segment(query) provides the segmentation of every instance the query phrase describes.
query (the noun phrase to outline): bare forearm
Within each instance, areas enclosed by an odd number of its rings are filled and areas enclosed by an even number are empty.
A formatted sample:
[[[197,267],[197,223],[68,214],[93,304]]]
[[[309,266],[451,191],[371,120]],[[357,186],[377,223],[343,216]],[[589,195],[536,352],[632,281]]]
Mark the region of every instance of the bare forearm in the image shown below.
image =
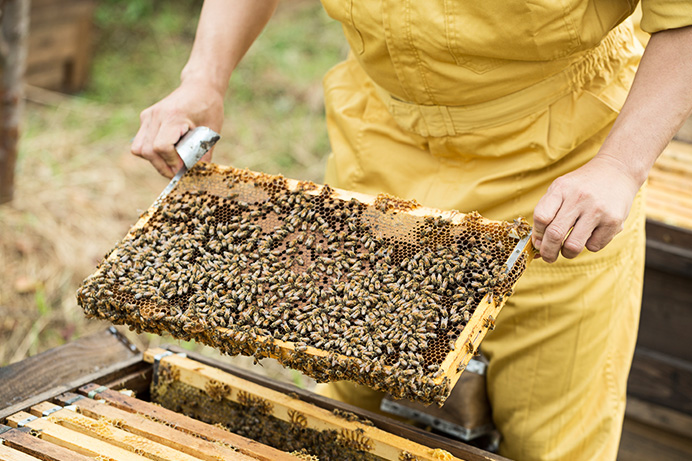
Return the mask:
[[[692,26],[664,31],[653,34],[648,44],[627,99],[610,133],[597,156],[623,164],[628,172],[639,185],[644,182],[654,162],[692,110]]]
[[[206,0],[203,6],[191,55],[181,74],[182,82],[194,81],[209,85],[221,93],[225,93],[230,75],[270,18],[279,0]]]
[[[203,6],[191,55],[181,74],[181,84],[168,96],[143,111],[140,116],[141,126],[133,141],[131,149],[132,153],[149,161],[163,175],[170,178],[181,168],[182,161],[175,150],[174,145],[186,131],[196,126],[204,125],[219,131],[223,123],[224,111],[224,95],[232,72],[268,21],[276,7],[278,0],[206,0]],[[206,161],[211,157],[207,154]]]
[[[605,247],[617,233],[622,230],[635,196],[643,183],[657,158],[692,110],[692,26],[680,29],[658,32],[652,36],[626,101],[610,133],[595,158],[576,170],[555,180],[534,209],[534,243],[545,261],[554,262],[560,253],[567,258],[575,258],[585,247],[591,251],[598,251]]]

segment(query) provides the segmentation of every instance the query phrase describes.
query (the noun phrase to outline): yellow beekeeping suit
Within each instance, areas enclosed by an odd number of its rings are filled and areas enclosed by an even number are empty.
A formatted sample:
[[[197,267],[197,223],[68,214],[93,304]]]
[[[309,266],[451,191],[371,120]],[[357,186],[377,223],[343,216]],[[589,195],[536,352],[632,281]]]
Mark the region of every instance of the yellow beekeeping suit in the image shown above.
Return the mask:
[[[627,96],[642,50],[626,20],[638,2],[626,0],[540,0],[432,1],[388,0],[322,0],[327,12],[342,23],[352,50],[348,59],[331,70],[324,79],[328,126],[333,152],[328,161],[325,182],[337,187],[372,194],[384,192],[440,209],[477,210],[487,218],[511,220],[520,214],[530,219],[535,205],[554,179],[585,164],[596,154]],[[533,261],[498,318],[496,329],[485,338],[481,348],[490,360],[487,385],[495,422],[503,436],[500,454],[515,459],[608,460],[616,457],[624,411],[626,383],[636,338],[642,287],[644,252],[643,190],[637,197],[624,228],[604,250],[551,264]],[[692,1],[650,0],[643,4],[642,28],[649,32],[692,24]],[[328,387],[327,395],[372,409],[378,407],[380,394],[343,382]]]

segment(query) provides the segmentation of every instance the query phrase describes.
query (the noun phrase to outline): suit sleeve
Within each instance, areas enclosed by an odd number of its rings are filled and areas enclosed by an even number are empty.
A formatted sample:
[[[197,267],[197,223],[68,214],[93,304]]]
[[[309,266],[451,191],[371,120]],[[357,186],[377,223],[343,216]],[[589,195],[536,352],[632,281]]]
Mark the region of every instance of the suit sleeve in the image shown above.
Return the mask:
[[[641,26],[642,30],[651,34],[664,30],[679,28],[692,25],[692,0],[642,0],[642,15]]]

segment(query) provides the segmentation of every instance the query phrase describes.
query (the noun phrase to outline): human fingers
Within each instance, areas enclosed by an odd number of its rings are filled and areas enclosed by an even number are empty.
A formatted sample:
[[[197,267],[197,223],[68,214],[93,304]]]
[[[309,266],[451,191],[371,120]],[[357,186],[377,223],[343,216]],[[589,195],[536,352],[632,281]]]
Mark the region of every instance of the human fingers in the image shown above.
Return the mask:
[[[152,151],[147,151],[141,156],[149,161],[160,174],[165,177],[171,179],[175,174],[162,158],[160,157]]]
[[[548,191],[539,201],[534,210],[534,226],[532,236],[534,247],[538,250],[540,250],[546,229],[554,219],[562,204],[562,198],[561,194],[553,192],[552,186]]]
[[[579,255],[583,250],[587,241],[592,235],[597,226],[597,222],[589,216],[581,215],[583,216],[578,217],[572,229],[572,230],[562,244],[561,254],[566,258],[572,259]]]
[[[143,157],[143,148],[145,139],[148,133],[151,129],[152,121],[147,109],[140,114],[140,126],[138,131],[133,139],[131,146],[131,153],[136,156]]]
[[[623,228],[623,222],[616,220],[604,220],[594,231],[591,236],[587,241],[585,245],[589,251],[596,252],[604,248]]]
[[[152,144],[154,153],[160,157],[173,172],[178,171],[184,163],[175,149],[175,145],[178,141],[191,127],[191,123],[187,122],[162,123]]]
[[[556,261],[562,247],[563,242],[568,235],[577,220],[578,214],[575,207],[567,205],[563,203],[555,216],[545,230],[539,246],[540,250],[541,258],[547,262],[551,263]]]
[[[159,130],[160,124],[157,120],[151,119],[148,124],[146,130],[142,135],[140,150],[140,156],[150,162],[161,175],[170,179],[174,176],[175,172],[167,164],[154,150],[153,144],[156,134]]]
[[[132,154],[149,161],[161,175],[169,178],[173,177],[174,173],[162,158],[155,153],[153,147],[153,141],[159,129],[160,124],[152,115],[152,108],[147,108],[140,115],[140,128],[132,142],[131,149]]]

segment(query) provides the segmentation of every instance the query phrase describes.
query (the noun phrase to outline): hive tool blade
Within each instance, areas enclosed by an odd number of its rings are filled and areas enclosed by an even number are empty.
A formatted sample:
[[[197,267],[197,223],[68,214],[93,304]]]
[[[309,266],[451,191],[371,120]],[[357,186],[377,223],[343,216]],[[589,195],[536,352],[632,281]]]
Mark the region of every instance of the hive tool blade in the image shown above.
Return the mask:
[[[189,131],[176,143],[175,148],[183,161],[183,165],[159,196],[154,203],[152,207],[158,207],[163,200],[177,184],[185,173],[201,159],[214,145],[220,139],[220,135],[208,127],[200,126]]]
[[[526,246],[530,244],[533,228],[529,233],[518,241],[515,247],[506,262],[505,273],[511,272],[515,264],[519,257],[525,250]]]

